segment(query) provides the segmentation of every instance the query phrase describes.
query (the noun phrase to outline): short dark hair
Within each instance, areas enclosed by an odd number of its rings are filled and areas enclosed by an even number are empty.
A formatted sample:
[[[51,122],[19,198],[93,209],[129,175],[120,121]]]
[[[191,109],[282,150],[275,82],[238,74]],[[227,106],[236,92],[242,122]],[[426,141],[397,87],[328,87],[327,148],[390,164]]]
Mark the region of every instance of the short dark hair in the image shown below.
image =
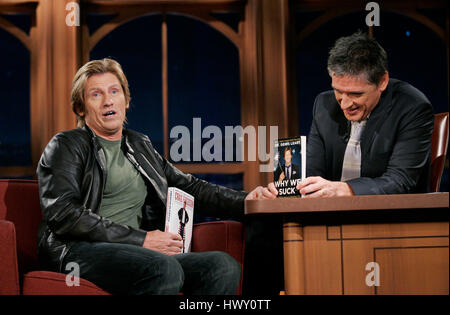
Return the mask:
[[[328,66],[328,71],[331,77],[333,74],[338,76],[345,75],[355,76],[364,75],[366,80],[370,83],[377,85],[388,70],[388,64],[387,55],[384,49],[379,45],[377,41],[366,34],[359,31],[349,36],[340,38],[336,41],[334,47],[329,51]]]
[[[284,151],[283,155],[286,155],[284,154],[288,151],[290,151],[291,155],[293,155],[292,150],[293,149],[289,146],[285,148]]]

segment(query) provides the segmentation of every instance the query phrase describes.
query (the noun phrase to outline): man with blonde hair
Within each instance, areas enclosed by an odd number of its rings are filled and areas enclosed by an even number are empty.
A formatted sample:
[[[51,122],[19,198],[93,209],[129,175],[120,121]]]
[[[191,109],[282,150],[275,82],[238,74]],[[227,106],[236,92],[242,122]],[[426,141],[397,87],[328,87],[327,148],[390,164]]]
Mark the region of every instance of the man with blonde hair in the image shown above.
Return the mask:
[[[112,59],[90,61],[79,69],[74,78],[71,99],[72,108],[77,117],[79,128],[55,135],[44,150],[37,169],[43,218],[39,232],[39,259],[52,270],[64,272],[67,263],[76,262],[80,267],[80,276],[94,283],[113,294],[176,294],[182,291],[186,294],[235,294],[240,278],[240,265],[230,256],[224,252],[181,253],[182,241],[180,235],[164,232],[165,208],[168,187],[174,186],[196,197],[197,212],[211,216],[242,217],[244,199],[275,198],[274,194],[266,188],[258,187],[248,194],[205,182],[189,174],[184,174],[156,152],[147,136],[123,127],[130,100],[128,83],[120,65]]]

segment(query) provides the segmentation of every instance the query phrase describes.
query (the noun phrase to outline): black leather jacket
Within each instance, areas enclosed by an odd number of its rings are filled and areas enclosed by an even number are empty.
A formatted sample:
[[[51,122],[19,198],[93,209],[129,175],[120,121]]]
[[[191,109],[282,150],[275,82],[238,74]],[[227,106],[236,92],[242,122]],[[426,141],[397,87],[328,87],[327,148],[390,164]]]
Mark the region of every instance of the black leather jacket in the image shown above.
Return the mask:
[[[177,187],[195,196],[195,212],[214,217],[227,217],[239,219],[243,214],[245,193],[208,183],[189,174],[183,173],[156,152],[147,136],[134,131],[123,129],[122,150],[133,165],[139,170],[146,182],[148,194],[142,210],[142,220],[140,230],[114,223],[96,214],[100,207],[107,176],[105,155],[94,133],[87,127],[62,132],[54,136],[45,148],[38,165],[37,172],[41,205],[43,217],[38,233],[38,249],[40,262],[51,270],[60,271],[65,270],[62,264],[64,257],[74,242],[81,241],[124,243],[142,246],[147,230],[164,229],[167,192],[168,187]]]

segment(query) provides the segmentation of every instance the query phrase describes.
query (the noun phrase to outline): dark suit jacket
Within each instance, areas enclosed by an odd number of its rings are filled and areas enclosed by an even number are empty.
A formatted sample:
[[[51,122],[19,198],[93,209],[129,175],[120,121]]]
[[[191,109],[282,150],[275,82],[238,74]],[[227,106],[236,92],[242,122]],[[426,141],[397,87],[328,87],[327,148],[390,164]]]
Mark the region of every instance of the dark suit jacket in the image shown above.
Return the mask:
[[[180,222],[180,224],[185,225],[189,220],[188,212],[182,208],[178,211],[178,215]],[[183,223],[182,217],[183,219],[183,214],[184,210],[186,212],[184,221]]]
[[[433,128],[433,111],[430,103],[423,93],[407,83],[391,78],[387,88],[383,93],[378,104],[371,113],[361,137],[361,177],[347,181],[356,195],[412,193],[428,192],[431,154],[431,140]],[[350,130],[350,123],[346,119],[335,98],[333,91],[328,91],[318,95],[315,101],[313,112],[313,120],[307,146],[307,176],[320,176],[331,181],[340,181],[342,170],[342,164]]]
[[[300,179],[301,177],[301,176],[298,165],[291,163],[291,168],[292,166],[291,173],[291,178],[289,179]],[[286,165],[284,165],[282,166],[277,168],[277,170],[275,174],[275,179],[274,179],[276,182],[283,171],[285,175],[285,179],[287,179],[286,169]]]

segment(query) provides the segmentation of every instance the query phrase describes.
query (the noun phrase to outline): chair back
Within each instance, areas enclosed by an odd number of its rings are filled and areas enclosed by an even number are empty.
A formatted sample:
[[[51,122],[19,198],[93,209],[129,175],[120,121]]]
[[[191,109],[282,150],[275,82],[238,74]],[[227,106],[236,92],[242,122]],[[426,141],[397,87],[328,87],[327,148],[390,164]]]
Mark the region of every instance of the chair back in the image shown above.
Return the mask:
[[[39,197],[38,184],[36,180],[24,180],[0,179],[0,219],[11,221],[15,225],[17,248],[17,256],[20,276],[29,271],[34,270],[38,267],[37,247],[37,232],[42,216]]]
[[[433,135],[432,136],[432,158],[431,163],[430,192],[438,192],[445,163],[448,145],[449,123],[449,112],[435,114]]]

